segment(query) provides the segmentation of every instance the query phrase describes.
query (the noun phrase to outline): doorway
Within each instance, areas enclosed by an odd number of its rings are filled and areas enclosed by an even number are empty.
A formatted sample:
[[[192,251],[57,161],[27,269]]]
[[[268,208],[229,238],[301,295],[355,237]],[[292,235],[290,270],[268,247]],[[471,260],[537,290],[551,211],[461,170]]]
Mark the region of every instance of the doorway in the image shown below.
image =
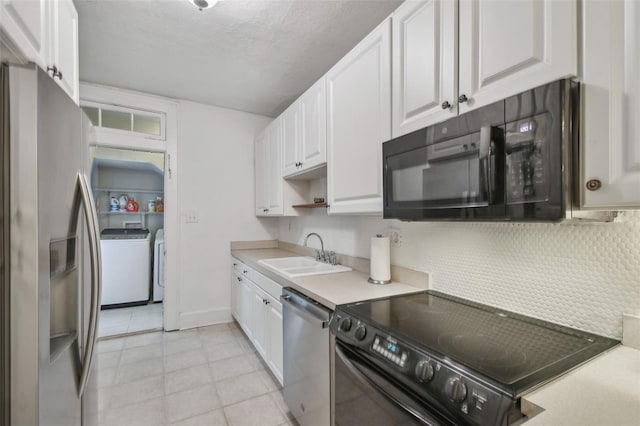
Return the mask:
[[[90,146],[89,165],[91,185],[97,207],[101,238],[102,276],[102,294],[98,338],[105,338],[158,330],[163,330],[164,270],[164,189],[165,159],[164,153],[98,146]]]

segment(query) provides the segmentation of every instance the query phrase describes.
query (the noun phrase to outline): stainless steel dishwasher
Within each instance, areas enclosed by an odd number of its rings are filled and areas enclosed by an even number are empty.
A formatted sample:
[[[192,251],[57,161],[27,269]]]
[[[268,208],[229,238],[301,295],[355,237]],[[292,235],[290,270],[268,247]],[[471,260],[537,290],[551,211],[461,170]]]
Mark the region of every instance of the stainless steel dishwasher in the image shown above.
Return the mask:
[[[291,412],[301,426],[328,426],[330,422],[331,407],[330,394],[330,340],[328,324],[331,318],[332,311],[315,301],[289,288],[285,288],[281,297],[283,311],[284,369],[283,367],[284,399]]]

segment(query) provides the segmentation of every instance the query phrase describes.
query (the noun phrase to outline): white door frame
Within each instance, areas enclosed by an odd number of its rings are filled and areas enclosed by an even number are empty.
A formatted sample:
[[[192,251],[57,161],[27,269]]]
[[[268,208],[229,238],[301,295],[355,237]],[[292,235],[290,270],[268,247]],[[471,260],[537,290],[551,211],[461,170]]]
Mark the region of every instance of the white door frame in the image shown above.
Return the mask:
[[[165,123],[166,127],[164,140],[151,137],[146,137],[126,132],[102,128],[94,128],[88,144],[128,149],[161,152],[165,152],[164,195],[165,206],[164,217],[165,249],[166,256],[165,269],[165,288],[163,304],[164,317],[163,322],[166,331],[179,329],[178,314],[179,298],[178,285],[179,279],[178,262],[179,234],[178,162],[177,147],[177,101],[170,99],[116,88],[85,83],[80,83],[80,105],[84,101],[89,102],[163,113],[166,117]]]

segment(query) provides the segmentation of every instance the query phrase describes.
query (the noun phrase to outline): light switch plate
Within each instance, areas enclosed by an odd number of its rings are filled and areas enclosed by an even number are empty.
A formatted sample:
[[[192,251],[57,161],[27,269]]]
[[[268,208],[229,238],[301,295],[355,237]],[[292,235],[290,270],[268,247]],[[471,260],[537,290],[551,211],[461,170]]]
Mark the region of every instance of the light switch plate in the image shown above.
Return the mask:
[[[197,212],[193,211],[188,211],[186,212],[185,213],[185,222],[188,223],[197,223],[199,222],[199,218]]]

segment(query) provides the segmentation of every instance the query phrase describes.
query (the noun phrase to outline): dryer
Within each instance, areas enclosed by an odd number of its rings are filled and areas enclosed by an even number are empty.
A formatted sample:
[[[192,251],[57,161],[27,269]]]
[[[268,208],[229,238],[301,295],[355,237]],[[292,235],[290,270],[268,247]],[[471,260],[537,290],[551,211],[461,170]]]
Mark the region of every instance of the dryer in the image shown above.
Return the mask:
[[[156,233],[154,247],[154,257],[153,280],[153,302],[159,302],[163,300],[164,288],[164,261],[165,257],[164,252],[164,233],[163,229],[159,229]]]

